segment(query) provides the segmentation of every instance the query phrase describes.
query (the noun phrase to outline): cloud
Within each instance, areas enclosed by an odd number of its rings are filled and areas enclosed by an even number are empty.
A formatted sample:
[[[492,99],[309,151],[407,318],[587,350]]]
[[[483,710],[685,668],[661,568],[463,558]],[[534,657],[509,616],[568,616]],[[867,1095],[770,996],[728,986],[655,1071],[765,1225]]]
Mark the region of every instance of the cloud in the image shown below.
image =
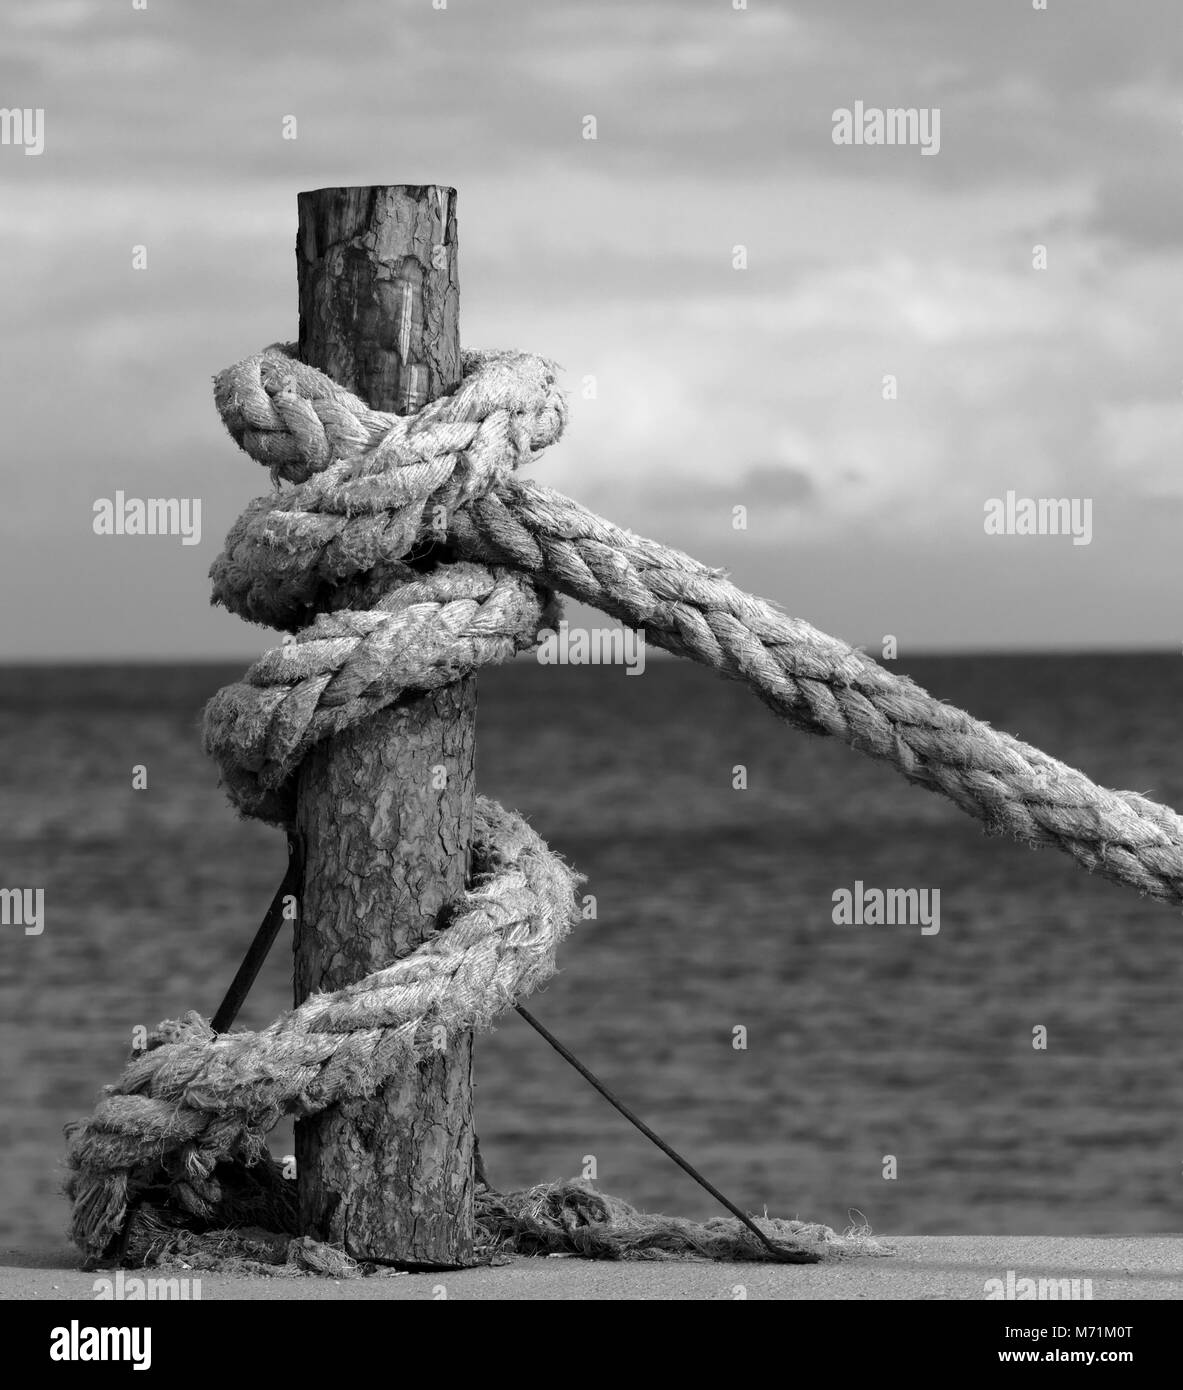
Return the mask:
[[[393,8],[376,0],[312,7],[220,0],[137,12],[83,0],[49,0],[0,15],[0,103],[45,106],[47,150],[37,159],[0,147],[7,451],[20,461],[0,529],[66,574],[93,498],[118,487],[202,495],[209,536],[266,482],[228,442],[211,407],[210,378],[222,366],[296,330],[295,192],[303,187],[397,179],[450,182],[459,187],[461,320],[468,344],[532,347],[566,365],[572,427],[536,475],[626,525],[695,551],[756,556],[764,590],[801,578],[788,552],[853,571],[842,601],[856,620],[869,589],[909,595],[918,557],[975,554],[975,582],[1010,593],[999,549],[978,551],[982,501],[1011,487],[1031,495],[1093,495],[1108,527],[1085,559],[1095,592],[1126,585],[1134,560],[1154,604],[1176,589],[1175,547],[1157,508],[1179,496],[1178,346],[1183,329],[1178,122],[1183,93],[1168,61],[1177,37],[1176,0],[1140,0],[1136,24],[1093,0],[1048,9],[955,0],[844,0],[843,5],[686,3],[540,5],[531,0]],[[11,650],[132,642],[151,652],[180,639],[135,592],[196,593],[198,559],[147,546],[122,560],[105,548],[89,579],[97,619],[66,604],[20,605]],[[854,101],[942,107],[942,153],[833,146],[831,111]],[[1032,608],[1011,615],[1028,636],[1051,619]],[[218,645],[227,629],[194,622],[193,641]],[[731,506],[752,512],[745,536],[731,531]],[[149,270],[131,271],[132,245],[148,245]],[[940,592],[925,606],[927,631],[939,630]],[[581,139],[583,115],[597,114],[599,139]],[[298,115],[299,139],[280,138],[284,115]],[[1034,244],[1048,246],[1048,270],[1032,270]],[[732,268],[736,244],[747,248],[748,269]]]
[[[1160,398],[1107,403],[1100,407],[1097,424],[1100,445],[1109,463],[1132,493],[1152,500],[1183,499],[1183,413],[1177,400]]]
[[[1183,221],[1183,187],[1178,178],[1164,180],[1160,169],[1138,174],[1119,173],[1105,179],[1100,186],[1094,214],[1089,223],[1089,230],[1112,241],[1129,252],[1178,252]],[[1178,108],[1183,112],[1183,100]]]
[[[696,476],[665,476],[644,490],[644,498],[653,509],[696,512],[723,515],[738,505],[764,515],[782,508],[799,508],[807,506],[814,495],[816,485],[807,471],[789,464],[762,463],[753,465],[723,480],[714,481]]]

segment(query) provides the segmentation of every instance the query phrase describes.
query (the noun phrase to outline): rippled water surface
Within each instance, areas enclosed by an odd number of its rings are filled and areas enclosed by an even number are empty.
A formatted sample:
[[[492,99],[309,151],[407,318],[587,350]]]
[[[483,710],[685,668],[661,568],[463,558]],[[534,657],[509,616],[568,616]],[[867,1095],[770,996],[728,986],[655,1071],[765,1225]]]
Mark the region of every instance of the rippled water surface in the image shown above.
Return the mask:
[[[477,774],[482,790],[517,808],[588,877],[599,911],[564,947],[562,974],[530,1006],[582,1058],[725,1191],[747,1206],[844,1225],[852,1207],[885,1232],[1052,1233],[1178,1231],[1183,1133],[1183,936],[1178,912],[1089,876],[1062,855],[988,838],[953,806],[846,748],[785,729],[747,693],[684,664],[650,662],[639,678],[615,668],[543,668],[526,662],[481,675]],[[58,1191],[62,1123],[89,1110],[99,1086],[118,1074],[133,1025],[216,1005],[285,867],[279,833],[235,819],[199,746],[200,706],[238,668],[9,669],[0,673],[3,782],[0,877],[5,886],[45,886],[47,927],[39,938],[7,926],[0,946],[3,1082],[0,1238],[24,1244],[60,1244],[66,1214]],[[1183,806],[1178,657],[947,658],[900,663],[922,686],[1113,785]],[[513,1015],[478,1043],[478,1126],[491,1177],[503,1188],[580,1172],[591,1154],[601,1186],[642,1206],[696,1217],[714,1214],[710,1200],[622,1120]],[[867,886],[940,888],[940,934],[924,937],[917,927],[834,926],[831,894],[860,880]],[[278,946],[241,1020],[262,1026],[289,1003],[290,953]],[[149,790],[131,791],[132,765],[148,766]],[[732,789],[737,764],[747,767],[748,789]],[[1031,1047],[1036,1026],[1047,1027],[1047,1050]],[[895,1155],[898,1178],[883,1179],[885,1155]]]

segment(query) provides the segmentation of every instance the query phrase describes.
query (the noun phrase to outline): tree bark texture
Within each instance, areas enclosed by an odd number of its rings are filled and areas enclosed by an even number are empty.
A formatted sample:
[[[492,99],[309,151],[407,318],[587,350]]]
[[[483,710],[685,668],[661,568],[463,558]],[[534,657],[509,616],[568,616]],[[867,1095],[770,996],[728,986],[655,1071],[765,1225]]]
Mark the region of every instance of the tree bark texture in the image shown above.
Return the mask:
[[[442,909],[464,891],[468,874],[474,791],[476,679],[468,678],[437,692],[409,698],[313,749],[300,771],[298,824],[304,838],[304,884],[295,948],[295,998],[342,987],[408,953],[436,927]],[[459,385],[460,367],[454,190],[427,185],[324,189],[299,195],[300,356],[379,409],[406,413]],[[340,1243],[355,1257],[413,1267],[454,1267],[471,1263],[473,1229],[472,1034],[457,1035],[368,1100],[350,1100],[297,1125],[296,1153],[302,1227],[306,1234]]]

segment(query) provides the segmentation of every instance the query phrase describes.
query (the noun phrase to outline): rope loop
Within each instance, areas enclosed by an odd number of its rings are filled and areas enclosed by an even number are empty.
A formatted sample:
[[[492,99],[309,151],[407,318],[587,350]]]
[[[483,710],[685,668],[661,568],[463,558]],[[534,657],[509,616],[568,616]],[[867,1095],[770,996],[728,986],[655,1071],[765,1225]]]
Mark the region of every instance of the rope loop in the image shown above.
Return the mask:
[[[560,617],[558,603],[543,583],[498,567],[444,563],[424,575],[409,564],[417,550],[446,537],[451,520],[560,436],[567,419],[553,364],[537,356],[510,352],[463,353],[464,377],[457,391],[404,418],[376,410],[296,358],[293,345],[274,345],[217,376],[214,399],[230,434],[250,456],[296,487],[250,503],[213,567],[214,601],[251,620],[300,633],[295,641],[268,652],[240,681],[215,695],[205,715],[205,749],[218,761],[228,793],[241,813],[282,826],[294,818],[293,773],[312,745],[372,715],[404,694],[438,688],[487,663],[504,661],[529,646]]]
[[[219,375],[214,396],[228,430],[245,451],[271,471],[278,491],[248,504],[211,571],[214,601],[247,619],[296,634],[210,701],[204,738],[240,811],[282,826],[293,819],[292,776],[309,749],[413,690],[430,690],[529,647],[557,618],[557,590],[643,631],[647,640],[741,682],[793,727],[839,739],[947,798],[991,831],[1065,852],[1090,871],[1177,906],[1183,903],[1183,821],[1175,811],[1137,794],[1098,787],[1083,773],[937,699],[849,646],[730,584],[725,574],[592,514],[571,500],[516,475],[563,432],[567,413],[551,362],[515,352],[465,353],[459,390],[406,418],[380,413],[295,358],[292,346],[275,345]],[[336,994],[315,997],[261,1033],[215,1037],[196,1015],[162,1033],[151,1053],[133,1061],[91,1120],[74,1128],[70,1148],[75,1240],[98,1251],[123,1218],[129,1196],[165,1168],[180,1208],[209,1212],[217,1201],[214,1164],[229,1157],[250,1165],[262,1154],[262,1134],[284,1114],[308,1114],[376,1084],[413,1058],[431,1019],[459,1028],[482,1025],[552,973],[555,947],[574,921],[574,875],[517,816],[482,800],[478,833],[488,877],[467,894],[452,925],[408,957]]]

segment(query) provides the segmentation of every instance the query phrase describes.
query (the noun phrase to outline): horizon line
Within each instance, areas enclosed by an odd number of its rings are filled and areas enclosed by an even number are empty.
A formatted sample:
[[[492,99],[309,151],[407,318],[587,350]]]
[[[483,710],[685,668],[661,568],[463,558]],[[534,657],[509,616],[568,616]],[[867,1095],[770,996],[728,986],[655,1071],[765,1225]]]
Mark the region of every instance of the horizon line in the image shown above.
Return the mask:
[[[249,654],[209,655],[144,655],[96,656],[40,655],[18,656],[0,660],[0,670],[65,667],[76,668],[210,666],[230,666],[252,664],[269,649],[263,648],[253,659]],[[1068,647],[1017,646],[1013,647],[983,647],[924,647],[887,660],[901,662],[910,660],[961,657],[1051,657],[1180,655],[1177,647],[1112,646]],[[693,661],[657,647],[647,647],[646,660]],[[513,665],[529,657],[529,652],[521,652],[510,660],[477,670]],[[877,664],[885,664],[885,659],[863,652]],[[591,665],[612,663],[570,663]]]

